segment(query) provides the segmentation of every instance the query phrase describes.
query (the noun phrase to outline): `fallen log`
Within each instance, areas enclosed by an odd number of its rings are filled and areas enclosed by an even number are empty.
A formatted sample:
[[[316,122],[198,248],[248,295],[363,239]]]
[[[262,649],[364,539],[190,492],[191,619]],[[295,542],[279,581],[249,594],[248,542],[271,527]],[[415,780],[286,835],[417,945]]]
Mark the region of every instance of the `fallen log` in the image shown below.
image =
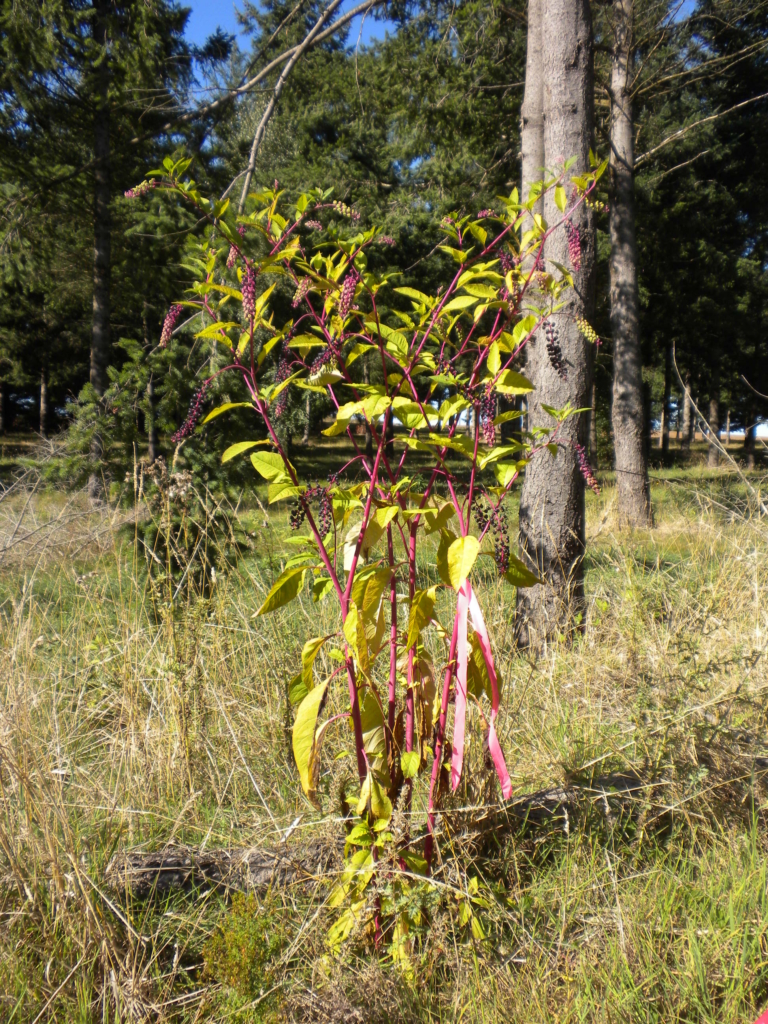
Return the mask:
[[[138,899],[203,888],[253,890],[319,879],[341,866],[344,839],[342,835],[337,842],[316,842],[295,847],[284,844],[275,848],[219,849],[200,851],[187,847],[170,847],[155,852],[129,851],[115,855],[107,868],[106,879],[112,888]],[[644,785],[635,775],[611,775],[595,781],[590,787],[574,786],[558,787],[514,798],[504,804],[484,809],[446,810],[443,816],[446,829],[453,833],[465,830],[487,836],[500,835],[526,827],[534,829],[557,827],[568,833],[571,820],[590,803],[604,804],[607,812],[609,799],[614,806],[617,798],[623,803]]]

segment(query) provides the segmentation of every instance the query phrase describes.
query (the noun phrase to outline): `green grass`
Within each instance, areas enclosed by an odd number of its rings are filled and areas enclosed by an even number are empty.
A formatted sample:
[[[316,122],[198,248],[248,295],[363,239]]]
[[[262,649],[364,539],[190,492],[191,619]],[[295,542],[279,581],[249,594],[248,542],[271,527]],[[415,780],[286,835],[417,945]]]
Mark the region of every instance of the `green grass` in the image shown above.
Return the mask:
[[[349,757],[333,758],[351,744],[341,729],[327,739],[318,812],[302,797],[292,759],[286,682],[299,669],[302,640],[338,628],[331,600],[315,606],[307,595],[272,617],[251,617],[280,568],[286,514],[249,505],[243,516],[254,545],[237,567],[220,576],[211,599],[167,608],[149,585],[123,512],[90,509],[81,496],[49,492],[12,495],[0,504],[0,550],[10,542],[0,571],[0,1018],[5,1022],[224,1021],[286,1020],[600,1022],[752,1022],[768,1000],[765,741],[768,532],[751,514],[744,486],[729,474],[665,469],[654,472],[655,529],[632,535],[617,531],[611,487],[588,502],[587,611],[584,634],[570,648],[556,644],[535,660],[516,654],[510,627],[515,593],[483,568],[479,590],[504,684],[500,734],[517,793],[577,782],[588,786],[610,773],[632,773],[638,786],[629,802],[594,794],[581,817],[501,836],[495,843],[471,841],[446,818],[438,891],[428,897],[429,919],[413,948],[410,973],[374,956],[363,933],[330,957],[323,938],[333,917],[322,880],[260,895],[231,907],[211,892],[140,904],[108,889],[104,871],[115,850],[182,844],[205,848],[270,844],[300,815],[291,844],[337,835],[337,787],[353,771]],[[457,897],[472,876],[480,878],[489,905],[478,910],[487,939],[476,942],[460,919]],[[456,795],[460,806],[486,801],[478,720],[471,718],[467,785]],[[425,546],[419,568],[422,581],[436,581],[432,552]],[[424,787],[416,791],[413,828],[423,825]],[[317,674],[334,666],[322,653]]]

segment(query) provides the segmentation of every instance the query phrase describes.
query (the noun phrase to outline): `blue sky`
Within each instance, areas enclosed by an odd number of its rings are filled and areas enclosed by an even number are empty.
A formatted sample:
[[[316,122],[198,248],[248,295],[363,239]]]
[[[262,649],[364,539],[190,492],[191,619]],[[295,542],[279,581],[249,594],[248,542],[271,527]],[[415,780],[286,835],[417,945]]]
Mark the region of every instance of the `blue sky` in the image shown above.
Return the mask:
[[[186,37],[193,43],[201,45],[219,26],[226,32],[238,35],[238,26],[235,14],[236,3],[231,0],[182,0],[183,5],[191,8]],[[369,15],[366,19],[363,30],[362,42],[367,43],[377,38],[383,38],[387,27],[387,23],[377,22]],[[350,32],[350,42],[356,41],[360,26],[360,18],[352,22]],[[239,40],[242,48],[247,49],[249,45],[247,38],[243,37]],[[342,9],[348,9],[357,0],[348,0]]]

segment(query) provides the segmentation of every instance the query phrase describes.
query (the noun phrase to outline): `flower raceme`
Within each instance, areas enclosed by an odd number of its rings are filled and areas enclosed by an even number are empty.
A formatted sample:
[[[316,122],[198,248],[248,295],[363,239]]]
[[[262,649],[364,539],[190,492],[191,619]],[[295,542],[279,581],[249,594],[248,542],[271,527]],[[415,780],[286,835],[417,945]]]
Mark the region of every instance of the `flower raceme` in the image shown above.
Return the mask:
[[[513,791],[496,727],[501,695],[492,646],[472,579],[483,559],[491,559],[509,586],[526,587],[543,582],[511,549],[504,500],[531,459],[557,457],[562,424],[571,410],[553,410],[552,425],[497,442],[497,427],[518,413],[497,413],[497,398],[529,394],[534,387],[517,368],[525,347],[571,288],[570,276],[546,260],[547,239],[567,221],[549,226],[530,217],[539,192],[562,187],[566,170],[551,174],[525,202],[513,191],[498,212],[484,210],[479,218],[453,214],[436,227],[451,269],[436,294],[426,294],[395,275],[377,271],[368,258],[369,246],[390,241],[358,226],[355,213],[317,188],[297,198],[294,214],[276,187],[253,193],[236,221],[225,202],[205,199],[186,175],[189,162],[167,163],[159,176],[161,187],[174,191],[210,224],[195,263],[200,273],[191,291],[201,319],[197,336],[219,352],[216,374],[239,379],[243,398],[211,411],[205,421],[234,405],[250,404],[262,437],[230,446],[223,460],[249,455],[255,472],[265,481],[269,503],[289,502],[292,554],[256,614],[275,613],[310,587],[313,602],[336,601],[336,625],[323,637],[308,637],[301,652],[301,670],[287,684],[295,712],[293,750],[303,793],[314,806],[322,806],[320,759],[334,742],[347,746],[340,724],[351,725],[358,788],[345,796],[349,866],[330,902],[342,910],[327,939],[332,947],[341,943],[362,914],[378,943],[406,924],[400,904],[384,894],[380,881],[394,878],[404,894],[417,873],[430,874],[445,772],[456,790],[464,772],[464,729],[473,722],[483,730],[504,799]],[[322,392],[333,413],[324,437],[338,440],[341,469],[323,484],[301,480],[284,449],[278,427],[287,407],[308,392]],[[413,839],[385,831],[395,806],[408,810],[418,778],[424,777],[427,833],[421,856]],[[572,177],[576,207],[594,192],[603,165]],[[321,230],[310,218],[329,205],[346,220],[330,226],[314,246],[306,229]],[[205,390],[198,392],[176,439],[188,439],[200,418]],[[416,559],[424,543],[437,545],[428,558],[436,573],[422,585]],[[343,684],[342,712],[326,717],[326,694]],[[447,616],[437,601],[438,588],[452,595]],[[277,285],[288,286],[292,302],[275,302]],[[238,248],[238,267],[226,267],[231,246]],[[369,450],[359,442],[363,426],[372,441]],[[453,730],[447,710],[453,694]],[[479,429],[467,429],[473,414]]]

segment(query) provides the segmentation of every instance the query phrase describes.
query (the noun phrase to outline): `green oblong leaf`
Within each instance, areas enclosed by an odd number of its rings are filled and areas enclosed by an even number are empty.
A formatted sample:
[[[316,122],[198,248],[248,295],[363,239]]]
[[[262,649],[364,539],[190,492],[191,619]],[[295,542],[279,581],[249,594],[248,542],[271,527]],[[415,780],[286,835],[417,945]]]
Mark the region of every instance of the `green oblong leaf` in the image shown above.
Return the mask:
[[[230,409],[241,407],[252,407],[250,402],[229,402],[217,407],[207,414],[202,423],[204,424],[212,420]]]
[[[293,600],[302,589],[307,568],[295,567],[284,571],[271,588],[264,602],[254,615],[254,617],[263,615],[276,610]]]
[[[266,445],[272,443],[267,439],[264,440],[239,442],[232,445],[226,449],[222,456],[222,464],[226,463],[240,454],[256,446]]]
[[[480,546],[476,536],[468,535],[455,540],[450,546],[447,552],[448,573],[453,588],[458,591],[468,576],[476,560]]]
[[[303,790],[308,796],[310,788],[310,768],[315,740],[315,732],[320,708],[328,686],[327,682],[311,689],[299,706],[294,723],[292,734],[292,744],[294,756]]]

